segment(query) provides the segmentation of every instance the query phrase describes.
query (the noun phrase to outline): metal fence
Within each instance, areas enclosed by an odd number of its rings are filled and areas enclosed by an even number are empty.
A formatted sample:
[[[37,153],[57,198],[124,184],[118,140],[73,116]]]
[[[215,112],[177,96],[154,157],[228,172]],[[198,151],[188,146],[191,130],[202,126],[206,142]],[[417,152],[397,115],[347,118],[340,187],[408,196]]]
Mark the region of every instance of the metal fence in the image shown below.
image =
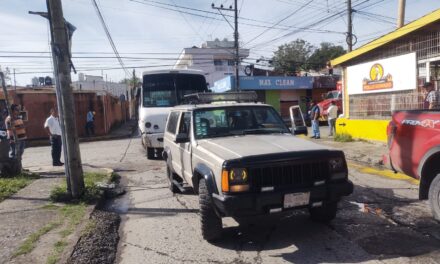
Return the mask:
[[[350,95],[349,100],[349,109],[350,117],[356,119],[389,119],[393,110],[414,110],[423,109],[424,95],[421,93],[414,91],[409,92],[398,92],[390,93],[372,94],[354,95]]]

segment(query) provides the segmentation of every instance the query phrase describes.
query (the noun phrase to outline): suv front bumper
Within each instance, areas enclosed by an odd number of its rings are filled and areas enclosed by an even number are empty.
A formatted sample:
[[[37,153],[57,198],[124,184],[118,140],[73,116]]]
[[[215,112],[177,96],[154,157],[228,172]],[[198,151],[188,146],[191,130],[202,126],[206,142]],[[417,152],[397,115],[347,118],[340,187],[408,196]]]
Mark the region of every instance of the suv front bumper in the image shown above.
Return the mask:
[[[295,209],[312,207],[314,203],[322,202],[323,205],[327,203],[339,201],[342,196],[350,195],[353,191],[353,184],[350,180],[338,183],[332,183],[320,186],[310,188],[278,191],[255,193],[227,194],[225,195],[212,194],[214,204],[218,213],[222,216],[243,216],[262,215],[269,214],[271,209],[281,208],[284,211]],[[283,208],[285,194],[294,193],[299,193],[302,192],[310,192],[310,200],[309,205],[291,208]]]

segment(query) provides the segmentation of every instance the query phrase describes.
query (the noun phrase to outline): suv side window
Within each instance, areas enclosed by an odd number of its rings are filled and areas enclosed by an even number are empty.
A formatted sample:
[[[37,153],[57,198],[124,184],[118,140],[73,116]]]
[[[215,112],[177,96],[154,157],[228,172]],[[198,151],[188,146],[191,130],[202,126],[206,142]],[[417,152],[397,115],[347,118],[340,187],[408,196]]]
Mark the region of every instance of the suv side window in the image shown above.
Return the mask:
[[[182,112],[181,122],[179,128],[179,133],[184,133],[188,134],[190,133],[191,117],[191,113],[189,112],[184,112],[183,114]]]
[[[179,117],[180,112],[176,112],[178,111],[174,112],[171,112],[169,116],[169,119],[167,125],[166,131],[170,133],[175,134],[176,132],[177,124]]]

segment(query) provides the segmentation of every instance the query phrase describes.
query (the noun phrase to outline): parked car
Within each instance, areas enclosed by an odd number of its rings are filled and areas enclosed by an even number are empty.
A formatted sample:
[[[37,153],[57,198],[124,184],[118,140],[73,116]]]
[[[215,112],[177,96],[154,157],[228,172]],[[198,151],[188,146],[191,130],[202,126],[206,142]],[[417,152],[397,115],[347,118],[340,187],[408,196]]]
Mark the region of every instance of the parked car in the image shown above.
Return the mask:
[[[412,177],[420,180],[419,198],[423,200],[429,199],[433,215],[436,220],[440,221],[440,110],[413,110],[411,111],[397,111],[393,113],[392,120],[389,124],[387,129],[388,139],[389,154],[384,157],[384,162],[390,165],[396,171],[402,172]]]
[[[327,93],[328,94],[323,95],[323,100],[321,101],[317,104],[320,109],[321,117],[320,115],[320,120],[323,121],[327,121],[328,117],[328,109],[333,101],[338,108],[338,115],[342,113],[342,92],[339,90],[335,90]]]
[[[207,240],[213,240],[221,237],[222,227],[222,217],[230,216],[238,219],[251,216],[275,214],[303,208],[308,208],[312,219],[320,221],[331,221],[336,215],[338,203],[341,197],[352,193],[353,185],[348,179],[348,172],[345,157],[342,151],[330,149],[293,135],[274,108],[266,104],[244,102],[240,98],[241,103],[233,102],[220,102],[209,104],[197,104],[173,107],[168,117],[164,137],[164,150],[163,155],[167,165],[167,175],[171,192],[182,192],[184,183],[191,187],[199,197],[202,236]],[[222,97],[215,93],[213,99]],[[304,133],[304,129],[296,129],[300,133]],[[204,94],[205,99],[211,95]]]

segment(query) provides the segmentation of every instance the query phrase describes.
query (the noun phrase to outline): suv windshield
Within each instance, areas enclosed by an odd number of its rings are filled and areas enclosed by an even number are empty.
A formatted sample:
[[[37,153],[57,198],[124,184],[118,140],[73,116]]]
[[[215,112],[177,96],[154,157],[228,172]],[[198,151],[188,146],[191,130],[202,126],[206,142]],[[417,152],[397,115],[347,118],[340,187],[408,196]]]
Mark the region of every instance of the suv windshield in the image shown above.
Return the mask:
[[[289,133],[288,129],[277,112],[272,107],[262,106],[231,106],[222,108],[202,109],[194,111],[194,134],[196,139],[235,135],[254,134],[279,133]]]

